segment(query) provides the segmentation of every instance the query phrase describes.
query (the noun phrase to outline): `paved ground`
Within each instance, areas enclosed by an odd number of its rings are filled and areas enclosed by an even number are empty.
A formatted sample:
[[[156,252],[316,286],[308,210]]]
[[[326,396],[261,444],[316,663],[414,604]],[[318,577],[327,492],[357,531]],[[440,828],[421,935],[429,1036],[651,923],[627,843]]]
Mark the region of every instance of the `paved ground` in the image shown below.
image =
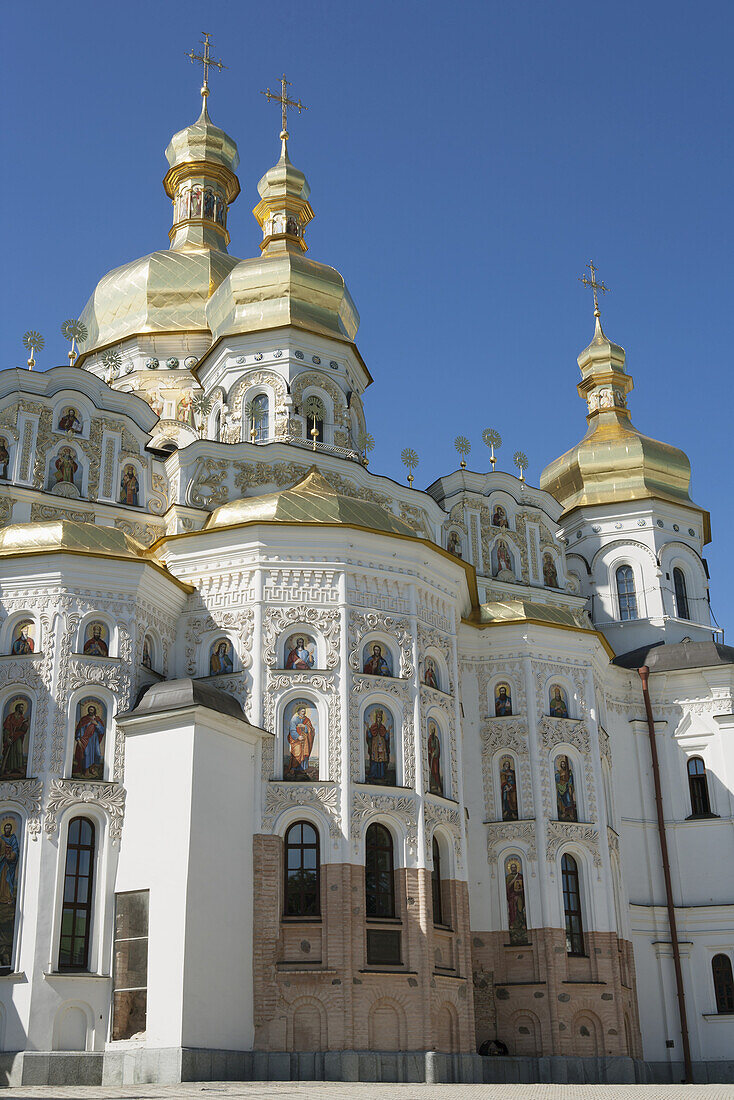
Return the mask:
[[[0,1100],[46,1100],[68,1098],[79,1100],[216,1100],[220,1098],[240,1098],[244,1100],[734,1100],[734,1085],[607,1085],[554,1085],[550,1084],[470,1085],[354,1084],[324,1083],[257,1083],[207,1082],[164,1086],[158,1085],[121,1086],[110,1088],[77,1086],[73,1087],[29,1086],[0,1090]]]

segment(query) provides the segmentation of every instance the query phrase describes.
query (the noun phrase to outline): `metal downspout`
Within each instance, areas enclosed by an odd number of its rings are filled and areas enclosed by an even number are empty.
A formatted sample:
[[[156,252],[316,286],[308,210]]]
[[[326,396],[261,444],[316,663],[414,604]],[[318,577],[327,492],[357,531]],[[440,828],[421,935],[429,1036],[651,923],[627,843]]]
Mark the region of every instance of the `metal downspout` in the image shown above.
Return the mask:
[[[646,665],[637,669],[641,680],[647,720],[649,736],[660,848],[666,896],[666,902],[673,954],[684,1063],[685,1083],[693,1083],[691,1057],[679,944],[672,888],[668,850],[665,826],[654,720],[648,687],[649,669]]]

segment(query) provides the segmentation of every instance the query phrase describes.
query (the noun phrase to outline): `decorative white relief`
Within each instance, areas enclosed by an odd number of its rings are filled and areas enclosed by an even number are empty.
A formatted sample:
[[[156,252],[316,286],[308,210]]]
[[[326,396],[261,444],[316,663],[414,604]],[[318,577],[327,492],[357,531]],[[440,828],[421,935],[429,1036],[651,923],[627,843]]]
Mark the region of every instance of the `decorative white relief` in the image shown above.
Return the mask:
[[[412,653],[413,640],[408,619],[397,619],[379,612],[360,612],[351,610],[349,614],[349,636],[350,642],[349,665],[355,673],[362,673],[362,662],[361,657],[364,636],[374,632],[382,632],[394,639],[400,650],[400,678],[411,679],[415,672]]]
[[[457,870],[462,872],[464,868],[464,861],[461,834],[461,819],[458,807],[451,806],[435,801],[429,795],[424,802],[424,818],[426,861],[428,866],[432,866],[432,846],[431,842],[434,830],[438,825],[442,826],[451,834]]]
[[[262,827],[264,831],[271,832],[275,821],[282,811],[293,805],[306,807],[311,806],[323,812],[328,819],[330,836],[337,842],[341,836],[340,792],[337,784],[317,784],[271,781],[266,785],[265,806],[262,816]]]
[[[13,802],[27,811],[27,829],[33,840],[37,839],[41,829],[41,810],[43,791],[43,781],[36,779],[22,779],[11,781],[0,781],[0,802]]]
[[[548,820],[546,824],[546,859],[550,862],[554,862],[560,847],[570,841],[580,844],[587,848],[592,854],[594,866],[598,868],[601,867],[601,857],[599,849],[599,830],[587,824],[579,823],[563,822]]]
[[[118,844],[121,838],[126,792],[122,786],[112,783],[83,782],[72,780],[53,780],[50,785],[45,807],[44,827],[47,834],[52,835],[56,832],[58,825],[58,816],[67,809],[85,804],[94,804],[106,813],[109,823],[108,829],[110,839],[113,844]]]
[[[335,669],[339,663],[340,623],[340,612],[335,609],[326,609],[305,605],[292,607],[266,607],[265,612],[262,650],[264,663],[272,668],[278,664],[276,650],[278,640],[288,627],[296,623],[315,627],[322,635],[326,644],[326,651],[325,669],[330,670]]]
[[[533,862],[537,861],[536,827],[534,821],[515,821],[513,822],[495,822],[486,824],[487,834],[487,856],[492,877],[496,876],[498,852],[504,842],[522,843],[526,845],[528,859]]]
[[[355,852],[359,851],[360,843],[367,820],[376,814],[383,813],[389,814],[401,820],[405,827],[409,852],[415,857],[417,850],[418,828],[416,795],[382,792],[378,795],[361,791],[354,791],[352,799],[352,835]]]

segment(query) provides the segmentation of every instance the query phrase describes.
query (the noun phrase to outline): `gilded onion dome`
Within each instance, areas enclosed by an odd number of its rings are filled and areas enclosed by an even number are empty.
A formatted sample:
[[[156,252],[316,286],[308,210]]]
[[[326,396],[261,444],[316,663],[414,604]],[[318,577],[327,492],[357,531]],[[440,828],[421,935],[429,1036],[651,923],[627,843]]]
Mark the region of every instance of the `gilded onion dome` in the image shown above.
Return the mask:
[[[332,267],[306,258],[305,228],[314,216],[309,200],[310,189],[304,174],[290,163],[287,148],[287,132],[283,130],[281,156],[277,164],[264,175],[257,186],[261,199],[253,212],[262,230],[261,256],[238,262],[207,304],[207,321],[215,339],[228,334],[258,331],[290,325],[323,335],[354,341],[359,324],[359,316],[342,276]]]
[[[239,159],[235,141],[211,122],[204,97],[201,113],[197,121],[174,135],[165,152],[170,166],[162,184],[173,205],[173,223],[169,234],[170,246],[115,268],[101,279],[80,316],[90,335],[83,346],[80,364],[88,353],[138,334],[208,330],[205,308],[210,297],[239,260],[228,254],[227,211],[239,193],[239,183],[235,171]]]
[[[540,487],[549,492],[563,505],[565,515],[577,508],[621,503],[644,499],[660,499],[693,509],[703,515],[704,529],[708,532],[709,517],[689,497],[691,471],[689,459],[682,450],[644,435],[632,425],[626,397],[633,388],[633,379],[625,370],[625,351],[605,336],[598,315],[592,343],[577,357],[582,377],[577,389],[588,405],[587,432],[579,443],[547,466],[540,477]]]

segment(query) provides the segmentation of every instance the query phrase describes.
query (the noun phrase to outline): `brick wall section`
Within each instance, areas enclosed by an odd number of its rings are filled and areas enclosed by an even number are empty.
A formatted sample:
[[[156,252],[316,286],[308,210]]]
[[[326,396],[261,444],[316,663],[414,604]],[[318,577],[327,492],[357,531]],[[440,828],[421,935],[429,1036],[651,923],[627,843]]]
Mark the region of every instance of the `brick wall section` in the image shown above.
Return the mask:
[[[255,1050],[294,1050],[307,1041],[309,1050],[370,1049],[372,1036],[384,1050],[388,1035],[393,1035],[393,1049],[473,1051],[475,1047],[474,1007],[471,992],[472,963],[467,884],[450,880],[444,884],[445,918],[451,930],[433,928],[430,871],[396,868],[396,910],[399,917],[401,934],[402,966],[394,968],[368,968],[366,962],[366,928],[363,867],[350,864],[324,864],[321,869],[321,921],[282,921],[282,839],[258,834],[254,838],[254,948]],[[440,951],[441,969],[435,966],[436,950]]]
[[[580,1056],[629,1055],[642,1058],[632,946],[612,933],[586,932],[587,957],[573,958],[566,954],[565,933],[562,929],[530,929],[528,946],[510,946],[507,931],[472,932],[472,946],[477,1046],[486,1039],[495,1038],[505,1042],[511,1055],[557,1055]]]

